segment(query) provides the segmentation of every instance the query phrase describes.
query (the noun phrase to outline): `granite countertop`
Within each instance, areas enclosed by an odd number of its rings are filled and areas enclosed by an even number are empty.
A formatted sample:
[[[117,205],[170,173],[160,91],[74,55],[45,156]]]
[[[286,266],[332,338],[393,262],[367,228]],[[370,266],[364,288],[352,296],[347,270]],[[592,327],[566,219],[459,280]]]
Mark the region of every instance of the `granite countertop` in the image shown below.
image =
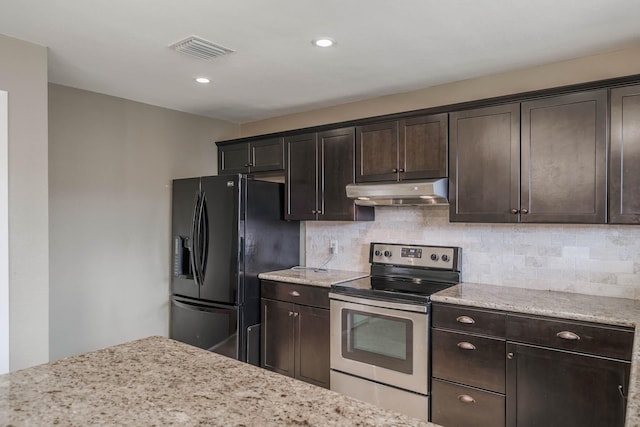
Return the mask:
[[[595,296],[571,293],[527,289],[479,284],[463,283],[431,295],[431,301],[531,314],[629,327],[634,327],[635,329],[625,427],[640,426],[640,300]]]
[[[0,426],[30,426],[57,425],[74,426],[97,425],[184,425],[265,426],[300,425],[323,426],[436,426],[349,397],[188,345],[165,338],[151,337],[7,374],[0,376]]]
[[[257,276],[261,279],[323,287],[331,287],[331,285],[354,280],[369,276],[370,273],[341,270],[319,270],[311,268],[303,268],[305,267],[261,273]]]

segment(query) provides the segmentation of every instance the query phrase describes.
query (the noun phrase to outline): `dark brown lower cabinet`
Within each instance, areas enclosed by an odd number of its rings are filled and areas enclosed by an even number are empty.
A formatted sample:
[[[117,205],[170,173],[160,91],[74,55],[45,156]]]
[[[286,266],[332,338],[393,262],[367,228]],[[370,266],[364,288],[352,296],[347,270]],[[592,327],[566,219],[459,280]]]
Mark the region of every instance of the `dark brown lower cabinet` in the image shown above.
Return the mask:
[[[265,298],[261,299],[262,321],[262,367],[321,387],[330,388],[330,356],[329,351],[330,333],[327,289],[306,289],[310,286],[283,284],[276,282],[262,283],[263,295],[281,296],[284,300],[276,300]],[[321,297],[321,306],[312,306],[289,302],[297,298],[302,302],[318,301]],[[264,292],[265,286],[269,287],[269,292]],[[326,299],[326,308],[323,300]]]
[[[626,401],[625,395],[630,371],[630,362],[522,344],[507,343],[507,395],[506,413],[508,426],[529,427],[574,427],[602,426],[615,427],[624,425]]]
[[[448,427],[504,427],[505,423],[504,411],[505,403],[505,396],[501,394],[440,380],[434,379],[432,383],[432,422]]]

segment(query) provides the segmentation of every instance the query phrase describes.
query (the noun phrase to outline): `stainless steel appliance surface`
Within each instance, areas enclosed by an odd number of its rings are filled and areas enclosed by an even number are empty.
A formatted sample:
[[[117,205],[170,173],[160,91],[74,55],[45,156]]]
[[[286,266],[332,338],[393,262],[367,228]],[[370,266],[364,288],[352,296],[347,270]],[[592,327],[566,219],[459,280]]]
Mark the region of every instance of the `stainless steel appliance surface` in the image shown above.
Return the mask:
[[[284,269],[299,264],[299,222],[283,220],[283,184],[253,180],[244,175],[224,175],[173,180],[172,208],[173,264],[171,287],[170,338],[257,365],[260,361],[259,341],[260,333],[260,287],[257,275],[261,272]]]
[[[425,420],[429,418],[429,353],[430,295],[460,282],[461,249],[457,247],[370,243],[371,276],[365,279],[333,285],[330,292],[331,362],[331,389],[335,391]]]

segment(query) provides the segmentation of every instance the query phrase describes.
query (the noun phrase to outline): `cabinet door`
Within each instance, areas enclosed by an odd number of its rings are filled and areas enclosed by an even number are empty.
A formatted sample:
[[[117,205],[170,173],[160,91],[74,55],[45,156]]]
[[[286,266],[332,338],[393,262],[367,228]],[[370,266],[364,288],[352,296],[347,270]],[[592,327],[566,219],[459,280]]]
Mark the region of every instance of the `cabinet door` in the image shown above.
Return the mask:
[[[220,146],[218,150],[218,172],[220,175],[225,174],[245,173],[249,171],[249,149],[247,143],[240,143],[238,144],[233,144]]]
[[[449,164],[450,181],[449,186],[450,218],[452,222],[518,222],[517,209],[519,205],[520,120],[520,111],[519,104],[508,104],[498,106],[451,113],[449,124],[450,145]]]
[[[322,132],[318,134],[319,160],[319,168],[320,172],[319,181],[319,214],[318,219],[325,220],[340,220],[344,221],[363,220],[374,220],[373,207],[356,206],[353,200],[346,198],[345,185],[354,183],[355,163],[354,151],[355,147],[355,132],[353,127]]]
[[[286,158],[285,199],[285,219],[296,220],[316,220],[318,208],[318,187],[317,178],[318,174],[317,163],[317,137],[315,133],[286,138],[285,141]]]
[[[610,189],[609,222],[619,224],[636,224],[640,223],[640,182],[640,85],[635,86],[612,89],[611,94],[611,147],[609,187]]]
[[[265,368],[286,375],[293,377],[295,373],[294,366],[294,331],[293,322],[294,304],[274,300],[262,299],[262,326],[261,330],[262,336],[262,356],[261,365]]]
[[[330,339],[329,310],[306,306],[295,305],[296,318],[295,340],[295,377],[302,380],[322,387],[329,388],[330,378]]]
[[[448,134],[447,129],[447,113],[400,120],[399,125],[399,148],[400,180],[417,179],[439,178],[448,176],[447,159]]]
[[[283,138],[273,138],[264,140],[252,142],[249,144],[250,156],[250,166],[251,172],[276,171],[284,170],[284,142]]]
[[[391,121],[389,122],[379,123],[361,126],[356,126],[356,171],[355,182],[382,181],[397,181],[398,177],[398,121]]]
[[[507,363],[507,426],[529,427],[552,426],[565,427],[603,426],[614,427],[624,425],[626,401],[622,394],[626,395],[631,363],[520,344],[508,343],[506,350],[514,355]]]
[[[606,142],[607,90],[590,91],[531,101],[522,104],[522,150],[521,173],[522,185],[521,222],[532,222],[604,223],[606,218]]]

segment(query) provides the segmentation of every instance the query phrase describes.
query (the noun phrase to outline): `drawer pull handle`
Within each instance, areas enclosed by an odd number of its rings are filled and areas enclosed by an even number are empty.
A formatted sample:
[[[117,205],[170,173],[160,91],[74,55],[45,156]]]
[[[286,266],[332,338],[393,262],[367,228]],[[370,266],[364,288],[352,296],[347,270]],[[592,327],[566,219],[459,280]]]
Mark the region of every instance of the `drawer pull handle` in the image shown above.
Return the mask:
[[[476,321],[472,318],[468,316],[460,316],[456,318],[456,321],[463,324],[474,324],[475,322]]]
[[[458,348],[465,350],[475,350],[476,348],[476,346],[471,343],[467,342],[459,342],[457,345]]]
[[[458,395],[457,399],[461,402],[467,404],[471,403],[475,403],[475,399],[472,397],[468,395],[464,395],[464,394],[462,395]]]
[[[627,395],[625,395],[623,391],[623,387],[622,385],[618,385],[618,390],[622,398],[626,400],[627,399]]]
[[[569,340],[580,340],[580,336],[572,332],[568,331],[561,331],[556,334],[556,336],[562,339]]]
[[[289,295],[295,297],[299,297],[300,295],[300,293],[299,292],[294,290],[295,291],[291,291],[290,290]]]

